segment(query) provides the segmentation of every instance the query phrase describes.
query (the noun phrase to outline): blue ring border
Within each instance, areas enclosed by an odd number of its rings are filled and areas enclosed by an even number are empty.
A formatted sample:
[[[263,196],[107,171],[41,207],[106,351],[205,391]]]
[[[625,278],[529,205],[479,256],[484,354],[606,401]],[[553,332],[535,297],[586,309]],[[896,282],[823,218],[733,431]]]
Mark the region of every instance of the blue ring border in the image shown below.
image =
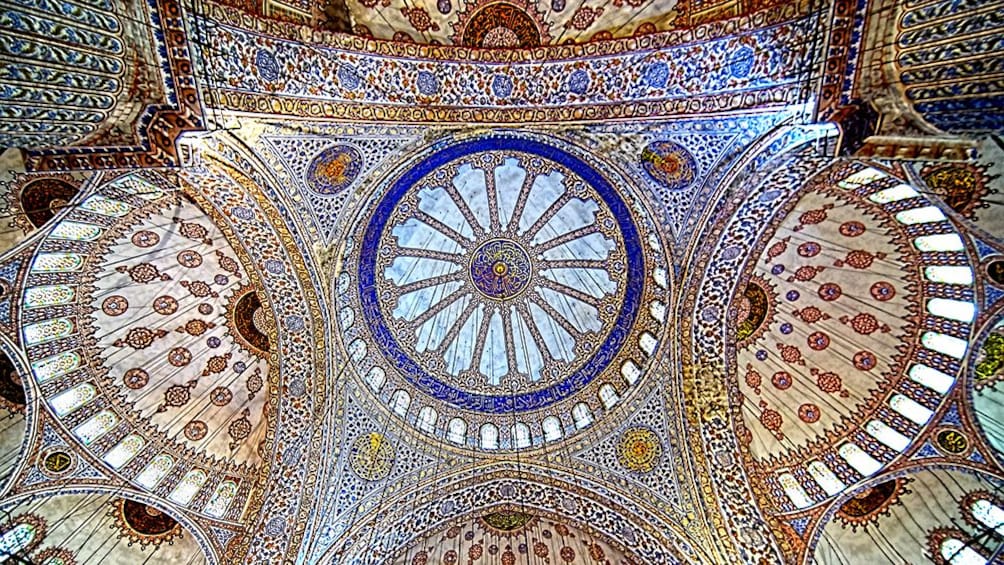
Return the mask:
[[[530,411],[544,408],[569,397],[585,387],[609,366],[629,335],[639,308],[644,280],[644,262],[641,243],[629,209],[606,178],[585,162],[559,148],[541,142],[521,138],[491,136],[458,143],[437,151],[406,171],[385,194],[371,216],[360,249],[359,281],[358,286],[362,310],[372,336],[383,354],[409,383],[430,396],[460,409],[483,413],[498,414]],[[624,240],[628,269],[624,301],[617,318],[604,342],[590,360],[571,375],[547,388],[530,392],[500,396],[471,393],[452,386],[429,374],[401,349],[388,328],[382,315],[375,282],[376,264],[381,236],[396,205],[415,184],[432,171],[452,161],[477,152],[507,150],[526,153],[559,163],[577,174],[599,194],[616,220]]]

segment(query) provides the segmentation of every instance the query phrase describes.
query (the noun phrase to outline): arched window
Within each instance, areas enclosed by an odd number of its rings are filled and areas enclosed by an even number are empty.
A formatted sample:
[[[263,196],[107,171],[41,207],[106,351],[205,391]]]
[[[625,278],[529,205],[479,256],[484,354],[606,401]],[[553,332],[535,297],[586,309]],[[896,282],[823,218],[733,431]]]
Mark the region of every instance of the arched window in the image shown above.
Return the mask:
[[[532,441],[529,428],[526,424],[521,422],[513,425],[512,430],[513,442],[515,448],[525,448],[530,447]]]
[[[830,496],[836,495],[844,490],[846,486],[830,469],[826,464],[820,461],[814,461],[808,465],[808,469],[809,473],[821,488]]]
[[[146,444],[146,440],[142,436],[135,434],[131,434],[123,439],[103,457],[104,461],[116,469],[121,468],[137,454],[139,453]]]
[[[448,424],[447,439],[452,442],[459,444],[464,444],[466,440],[467,426],[466,421],[460,418],[452,418]]]
[[[205,513],[218,518],[223,516],[232,501],[236,497],[237,491],[237,484],[229,479],[219,484],[205,508]]]
[[[480,436],[480,444],[483,449],[497,449],[498,447],[499,433],[497,427],[490,423],[486,423],[481,426],[479,434]]]
[[[980,555],[977,551],[967,545],[959,539],[954,537],[948,537],[941,542],[940,547],[940,552],[944,562],[953,565],[986,565],[987,560]]]
[[[6,560],[7,556],[18,554],[25,555],[41,542],[44,532],[45,523],[38,517],[31,515],[19,515],[13,519],[12,526],[0,536],[0,558]]]
[[[198,469],[188,471],[168,497],[171,500],[179,504],[186,505],[191,502],[208,478],[205,472]]]
[[[902,394],[895,394],[889,399],[889,404],[892,409],[901,415],[919,425],[924,425],[929,421],[933,414],[931,410]]]
[[[386,380],[386,375],[384,370],[379,367],[373,367],[366,373],[365,380],[374,392],[379,392]]]
[[[549,416],[544,419],[542,423],[542,428],[545,441],[554,441],[560,439],[562,436],[562,427],[559,419],[553,416]]]
[[[89,445],[102,436],[118,424],[119,420],[117,416],[112,412],[108,410],[103,410],[81,424],[74,429],[74,433],[85,445]]]
[[[881,463],[876,460],[854,443],[845,443],[838,448],[838,453],[848,464],[862,475],[866,477],[874,474],[882,467]]]
[[[420,429],[427,432],[432,432],[438,419],[438,414],[436,410],[430,406],[425,406],[418,412],[417,424]]]
[[[148,490],[153,490],[170,471],[174,467],[175,461],[172,456],[165,454],[160,454],[152,459],[143,470],[135,479],[136,482]]]
[[[805,508],[812,505],[812,501],[808,496],[803,487],[793,475],[789,473],[785,473],[778,476],[779,483],[791,502],[799,509]]]
[[[1000,536],[1004,536],[1004,509],[987,495],[984,491],[971,497],[968,506],[973,519]]]
[[[589,425],[593,422],[593,416],[588,406],[583,403],[577,403],[572,410],[572,417],[576,429],[581,429]]]
[[[600,400],[606,409],[610,409],[619,401],[619,397],[615,389],[609,383],[605,383],[599,388],[598,395]]]
[[[65,416],[78,408],[96,396],[96,391],[95,387],[88,383],[81,383],[58,394],[50,400],[51,406],[58,416]]]
[[[936,332],[927,331],[921,336],[921,342],[926,348],[934,350],[957,359],[961,359],[965,356],[968,345],[966,341],[955,337]]]
[[[390,408],[394,412],[402,417],[406,415],[411,401],[410,395],[406,391],[399,389],[395,391],[390,400]]]

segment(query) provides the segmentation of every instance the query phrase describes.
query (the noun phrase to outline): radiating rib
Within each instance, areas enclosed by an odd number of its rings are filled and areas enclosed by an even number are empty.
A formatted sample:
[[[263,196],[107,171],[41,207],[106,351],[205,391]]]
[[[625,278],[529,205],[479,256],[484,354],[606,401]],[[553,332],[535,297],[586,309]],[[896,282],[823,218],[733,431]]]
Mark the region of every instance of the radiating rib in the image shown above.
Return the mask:
[[[538,350],[543,358],[543,365],[546,366],[550,363],[555,361],[550,352],[534,320],[529,311],[527,300],[523,300],[516,303],[517,310],[525,325],[529,330]]]
[[[534,247],[535,253],[542,253],[549,250],[564,244],[589,235],[595,233],[599,232],[599,228],[595,224],[591,224],[571,231],[541,243]]]
[[[609,261],[603,260],[569,259],[560,259],[556,260],[545,260],[541,270],[562,268],[583,269],[591,269],[606,270],[609,266]]]
[[[459,265],[463,264],[463,257],[459,253],[455,254],[434,250],[405,247],[397,247],[399,256],[405,256],[421,258],[435,259]]]
[[[566,190],[547,208],[527,231],[522,235],[527,240],[532,240],[539,230],[550,221],[554,214],[564,206],[571,198],[571,194]]]
[[[506,227],[505,231],[514,233],[518,232],[519,226],[526,203],[530,192],[537,177],[526,170],[526,174],[523,181],[518,198]]]
[[[473,311],[480,303],[476,300],[471,300],[468,305],[460,315],[456,317],[453,323],[440,343],[439,346],[448,348],[457,337],[459,332],[467,322],[468,318],[472,315]],[[434,350],[440,349],[438,347]]]
[[[464,236],[460,233],[428,214],[424,212],[416,207],[414,214],[414,218],[428,225],[441,233],[445,236],[461,245],[463,241],[471,241],[471,239]]]
[[[600,300],[592,295],[553,281],[545,277],[540,277],[540,284],[559,293],[568,295],[577,299],[598,309],[600,305]]]
[[[404,285],[398,287],[399,296],[403,296],[415,291],[432,286],[462,280],[462,271],[455,271],[455,272],[423,279]]]
[[[499,208],[494,168],[490,170],[486,168],[482,170],[484,175],[486,194],[488,204],[489,218],[489,233],[499,233],[500,229],[499,212]]]
[[[509,372],[518,372],[518,366],[516,362],[515,349],[515,342],[513,336],[511,311],[509,305],[503,305],[501,309],[501,313],[507,361]]]
[[[476,334],[477,338],[474,354],[471,361],[473,369],[480,371],[481,360],[487,340],[487,331],[491,320],[492,314],[491,309],[485,306],[480,326]]]
[[[484,228],[475,218],[466,201],[460,194],[458,190],[452,181],[444,183],[443,187],[454,202],[455,205],[461,213],[476,237],[485,235]],[[456,178],[456,173],[454,170],[451,178]]]
[[[459,286],[456,290],[444,296],[427,310],[418,316],[413,320],[409,322],[409,326],[416,331],[427,321],[458,299],[464,295],[452,299],[448,299],[452,296],[456,295],[458,291],[464,288],[464,286]]]
[[[535,300],[534,303],[543,310],[571,336],[576,339],[584,337],[584,334],[574,327],[571,322],[553,308],[551,304],[546,300],[541,299],[540,301]]]

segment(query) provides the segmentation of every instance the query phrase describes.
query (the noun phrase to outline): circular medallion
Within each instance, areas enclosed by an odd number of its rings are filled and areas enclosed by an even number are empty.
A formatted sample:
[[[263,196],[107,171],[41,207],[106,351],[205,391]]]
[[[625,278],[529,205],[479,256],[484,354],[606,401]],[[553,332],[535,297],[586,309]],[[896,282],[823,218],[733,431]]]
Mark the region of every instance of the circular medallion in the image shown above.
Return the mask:
[[[363,480],[372,481],[380,480],[388,476],[393,466],[396,454],[394,448],[382,434],[371,432],[360,436],[353,442],[350,454],[350,464],[353,472]]]
[[[498,300],[508,300],[518,295],[528,286],[531,276],[531,265],[529,256],[519,244],[506,239],[497,239],[485,242],[474,251],[470,266],[470,275],[473,286],[486,297]]]
[[[43,473],[51,477],[59,477],[67,474],[75,468],[76,464],[74,455],[67,451],[59,449],[54,449],[43,454],[41,461],[40,468]]]
[[[508,2],[496,2],[488,4],[474,12],[463,26],[459,44],[470,47],[495,48],[520,48],[535,47],[544,43],[540,26],[529,12]]]
[[[309,188],[318,194],[327,195],[335,195],[348,188],[360,173],[363,161],[362,154],[354,147],[344,144],[339,144],[323,150],[312,160],[306,174],[306,183]]]
[[[493,449],[510,449],[526,441],[543,442],[540,430],[514,438],[512,415],[539,411],[562,402],[583,402],[590,408],[588,418],[613,406],[600,402],[598,388],[605,384],[619,398],[640,377],[657,347],[664,315],[640,316],[641,309],[665,312],[664,302],[652,300],[655,283],[665,288],[665,277],[646,276],[647,260],[660,261],[661,255],[627,251],[659,244],[654,232],[642,233],[636,220],[641,206],[626,204],[624,186],[616,187],[590,164],[558,147],[529,139],[496,136],[461,142],[434,151],[387,183],[379,202],[359,224],[347,262],[359,265],[339,275],[340,324],[355,337],[343,345],[370,388],[406,389],[416,415],[426,406],[434,408],[439,425],[417,423],[424,433],[443,433],[452,416],[476,413],[497,429],[484,428],[484,442],[474,425],[463,429]],[[403,417],[411,408],[399,405],[393,410]]]
[[[653,180],[671,190],[678,190],[686,188],[697,178],[697,164],[695,159],[687,149],[672,141],[663,140],[650,143],[644,148],[640,157],[643,168]]]
[[[939,431],[936,435],[936,443],[939,449],[947,454],[956,455],[960,455],[966,453],[969,448],[969,442],[966,436],[957,429],[947,428]]]
[[[622,466],[630,471],[645,473],[651,472],[658,464],[662,454],[662,448],[661,443],[655,433],[647,428],[637,427],[626,430],[622,435],[617,445],[617,457]]]

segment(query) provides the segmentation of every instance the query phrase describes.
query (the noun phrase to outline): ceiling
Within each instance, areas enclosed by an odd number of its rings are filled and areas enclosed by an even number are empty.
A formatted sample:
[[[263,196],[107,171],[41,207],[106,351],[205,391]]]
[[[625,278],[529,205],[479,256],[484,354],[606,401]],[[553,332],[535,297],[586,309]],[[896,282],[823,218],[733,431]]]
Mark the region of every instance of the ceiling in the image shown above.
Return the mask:
[[[978,123],[971,109],[991,103],[998,8],[931,1],[826,5],[681,2],[507,2],[151,3],[148,26],[107,2],[62,12],[50,3],[17,0],[0,39],[0,59],[30,45],[0,95],[0,140],[17,148],[0,154],[0,208],[10,219],[0,231],[0,553],[47,565],[97,563],[255,563],[379,564],[988,563],[1004,548],[1001,398],[1004,373],[1004,245],[999,195],[1004,161],[993,115]],[[965,106],[962,118],[901,95],[903,85]],[[952,53],[924,64],[917,34]],[[943,76],[974,77],[946,99]],[[910,59],[874,60],[890,44]]]

